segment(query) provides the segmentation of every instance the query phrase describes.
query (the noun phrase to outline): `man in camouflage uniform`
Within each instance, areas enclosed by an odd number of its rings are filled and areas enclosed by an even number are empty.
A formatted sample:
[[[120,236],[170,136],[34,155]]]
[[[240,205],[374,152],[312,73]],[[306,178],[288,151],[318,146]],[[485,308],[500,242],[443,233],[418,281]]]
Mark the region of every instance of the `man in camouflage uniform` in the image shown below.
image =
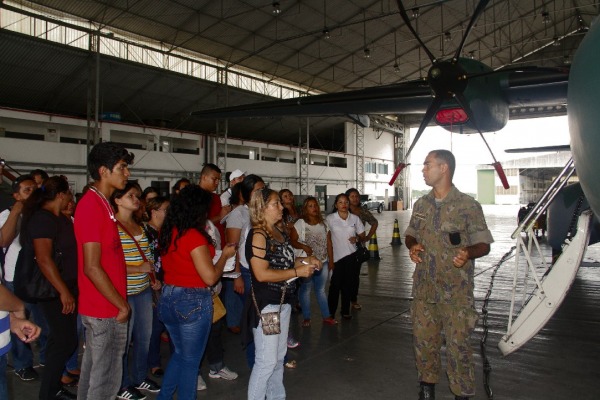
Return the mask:
[[[460,192],[452,183],[455,166],[454,154],[446,150],[436,150],[429,153],[424,162],[423,173],[426,184],[432,187],[432,191],[415,203],[409,226],[405,233],[405,242],[410,251],[410,259],[417,264],[413,277],[413,293],[414,299],[411,311],[413,323],[414,348],[420,386],[419,400],[435,400],[435,384],[438,380],[441,363],[440,353],[444,334],[447,351],[447,375],[456,400],[467,399],[475,394],[474,369],[471,347],[469,341],[478,317],[474,307],[474,259],[488,255],[493,238],[487,227],[480,204],[471,197]]]

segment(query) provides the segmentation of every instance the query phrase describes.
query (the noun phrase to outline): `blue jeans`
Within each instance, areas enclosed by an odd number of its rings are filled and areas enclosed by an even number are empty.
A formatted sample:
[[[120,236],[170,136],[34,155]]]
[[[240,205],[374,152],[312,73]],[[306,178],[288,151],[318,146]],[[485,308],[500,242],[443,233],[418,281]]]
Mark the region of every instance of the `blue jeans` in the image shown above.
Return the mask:
[[[157,399],[159,400],[172,399],[176,390],[178,400],[196,400],[197,377],[201,358],[205,349],[212,323],[213,306],[211,293],[208,288],[187,288],[168,285],[164,285],[158,308],[159,316],[165,325],[175,348],[174,352],[167,366],[162,383],[162,387]]]
[[[12,348],[11,349],[13,366],[16,371],[33,366],[33,353],[31,345],[23,342],[15,335],[11,333]],[[39,362],[45,364],[46,347],[49,329],[44,316],[41,310],[37,304],[25,303],[25,307],[29,314],[29,319],[42,328],[42,332],[38,340],[40,352],[39,355]],[[10,291],[14,293],[14,286],[13,282],[6,281],[5,285]]]
[[[78,369],[79,346],[78,346],[67,361],[65,367],[65,372],[69,371],[73,371]],[[81,317],[78,313],[77,318],[77,336],[79,342],[83,334],[83,325],[81,321]]]
[[[127,337],[127,323],[118,323],[115,318],[96,318],[82,315],[81,319],[85,329],[85,339],[86,347],[83,357],[77,395],[79,399],[92,400],[101,400],[114,399],[121,386],[123,359]]]
[[[256,350],[255,363],[250,378],[248,389],[248,400],[281,399],[285,399],[286,395],[283,383],[284,360],[287,350],[287,342],[291,312],[291,306],[288,304],[284,304],[281,308],[280,321],[281,330],[280,334],[274,335],[264,335],[260,322],[257,328],[253,328],[254,340]],[[273,304],[265,307],[261,312],[262,313],[279,311],[279,304]]]
[[[314,290],[321,313],[323,319],[331,316],[325,291],[325,287],[328,275],[328,262],[324,262],[320,271],[314,273],[311,278],[307,278],[303,279],[299,291],[299,299],[304,319],[311,320],[310,299],[310,295],[311,289],[314,285]]]
[[[222,279],[223,289],[221,295],[225,307],[227,312],[225,317],[227,323],[227,327],[239,327],[241,322],[242,313],[244,304],[244,297],[234,291],[234,280],[229,278],[225,279]]]
[[[131,315],[129,321],[126,349],[123,359],[123,373],[122,388],[130,386],[136,386],[146,379],[147,365],[151,334],[152,334],[152,289],[149,287],[140,293],[128,296],[127,300],[131,308]],[[133,352],[131,359],[129,359],[129,353]],[[129,346],[133,340],[133,347]]]

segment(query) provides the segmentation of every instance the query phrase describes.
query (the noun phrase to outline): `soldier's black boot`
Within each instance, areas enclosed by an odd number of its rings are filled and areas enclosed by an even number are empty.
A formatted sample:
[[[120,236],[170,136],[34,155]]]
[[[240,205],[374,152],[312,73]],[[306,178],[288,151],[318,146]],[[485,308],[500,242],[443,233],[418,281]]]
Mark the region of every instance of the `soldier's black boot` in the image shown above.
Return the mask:
[[[420,385],[419,400],[435,400],[435,384],[432,383],[420,382]]]

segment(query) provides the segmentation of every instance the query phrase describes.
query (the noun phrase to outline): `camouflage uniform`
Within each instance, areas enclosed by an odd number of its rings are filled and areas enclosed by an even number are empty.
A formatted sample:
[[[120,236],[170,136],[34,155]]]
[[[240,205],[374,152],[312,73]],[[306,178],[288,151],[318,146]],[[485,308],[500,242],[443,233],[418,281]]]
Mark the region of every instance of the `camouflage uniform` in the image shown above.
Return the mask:
[[[411,311],[413,323],[413,333],[416,364],[420,381],[437,383],[441,364],[442,331],[445,337],[447,353],[447,372],[452,392],[460,396],[473,396],[475,392],[474,368],[469,338],[474,329],[478,316],[474,308],[474,260],[468,260],[462,268],[453,267],[453,258],[459,249],[479,243],[492,243],[493,239],[487,227],[480,204],[471,197],[462,193],[453,186],[451,190],[442,201],[436,202],[432,191],[415,203],[410,222],[405,234],[414,237],[426,250],[420,254],[422,262],[416,265],[413,277],[413,293],[414,299]]]

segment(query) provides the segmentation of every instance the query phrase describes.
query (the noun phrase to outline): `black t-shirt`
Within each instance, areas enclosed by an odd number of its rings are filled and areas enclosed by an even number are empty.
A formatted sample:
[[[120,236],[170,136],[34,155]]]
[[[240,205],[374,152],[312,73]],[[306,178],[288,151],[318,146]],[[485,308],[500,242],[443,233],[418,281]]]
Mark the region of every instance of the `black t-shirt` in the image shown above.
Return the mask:
[[[40,209],[32,215],[27,227],[28,239],[28,244],[33,246],[33,240],[38,239],[47,238],[52,240],[56,248],[62,253],[61,271],[61,276],[71,291],[77,287],[77,245],[72,221],[68,218],[62,215],[58,217],[46,210]]]
[[[261,235],[265,234],[261,232],[250,229],[246,243],[246,255],[250,268],[252,279],[252,283],[259,309],[263,309],[267,304],[280,304],[281,300],[282,290],[286,288],[285,297],[283,303],[293,303],[297,288],[297,280],[288,284],[285,280],[280,282],[260,282],[255,279],[250,260],[254,257],[259,257],[254,254],[254,248],[252,245],[252,238],[254,234]],[[266,237],[266,253],[264,259],[269,262],[269,268],[282,270],[294,268],[294,253],[288,237],[284,233],[284,243],[279,242],[270,237]]]

